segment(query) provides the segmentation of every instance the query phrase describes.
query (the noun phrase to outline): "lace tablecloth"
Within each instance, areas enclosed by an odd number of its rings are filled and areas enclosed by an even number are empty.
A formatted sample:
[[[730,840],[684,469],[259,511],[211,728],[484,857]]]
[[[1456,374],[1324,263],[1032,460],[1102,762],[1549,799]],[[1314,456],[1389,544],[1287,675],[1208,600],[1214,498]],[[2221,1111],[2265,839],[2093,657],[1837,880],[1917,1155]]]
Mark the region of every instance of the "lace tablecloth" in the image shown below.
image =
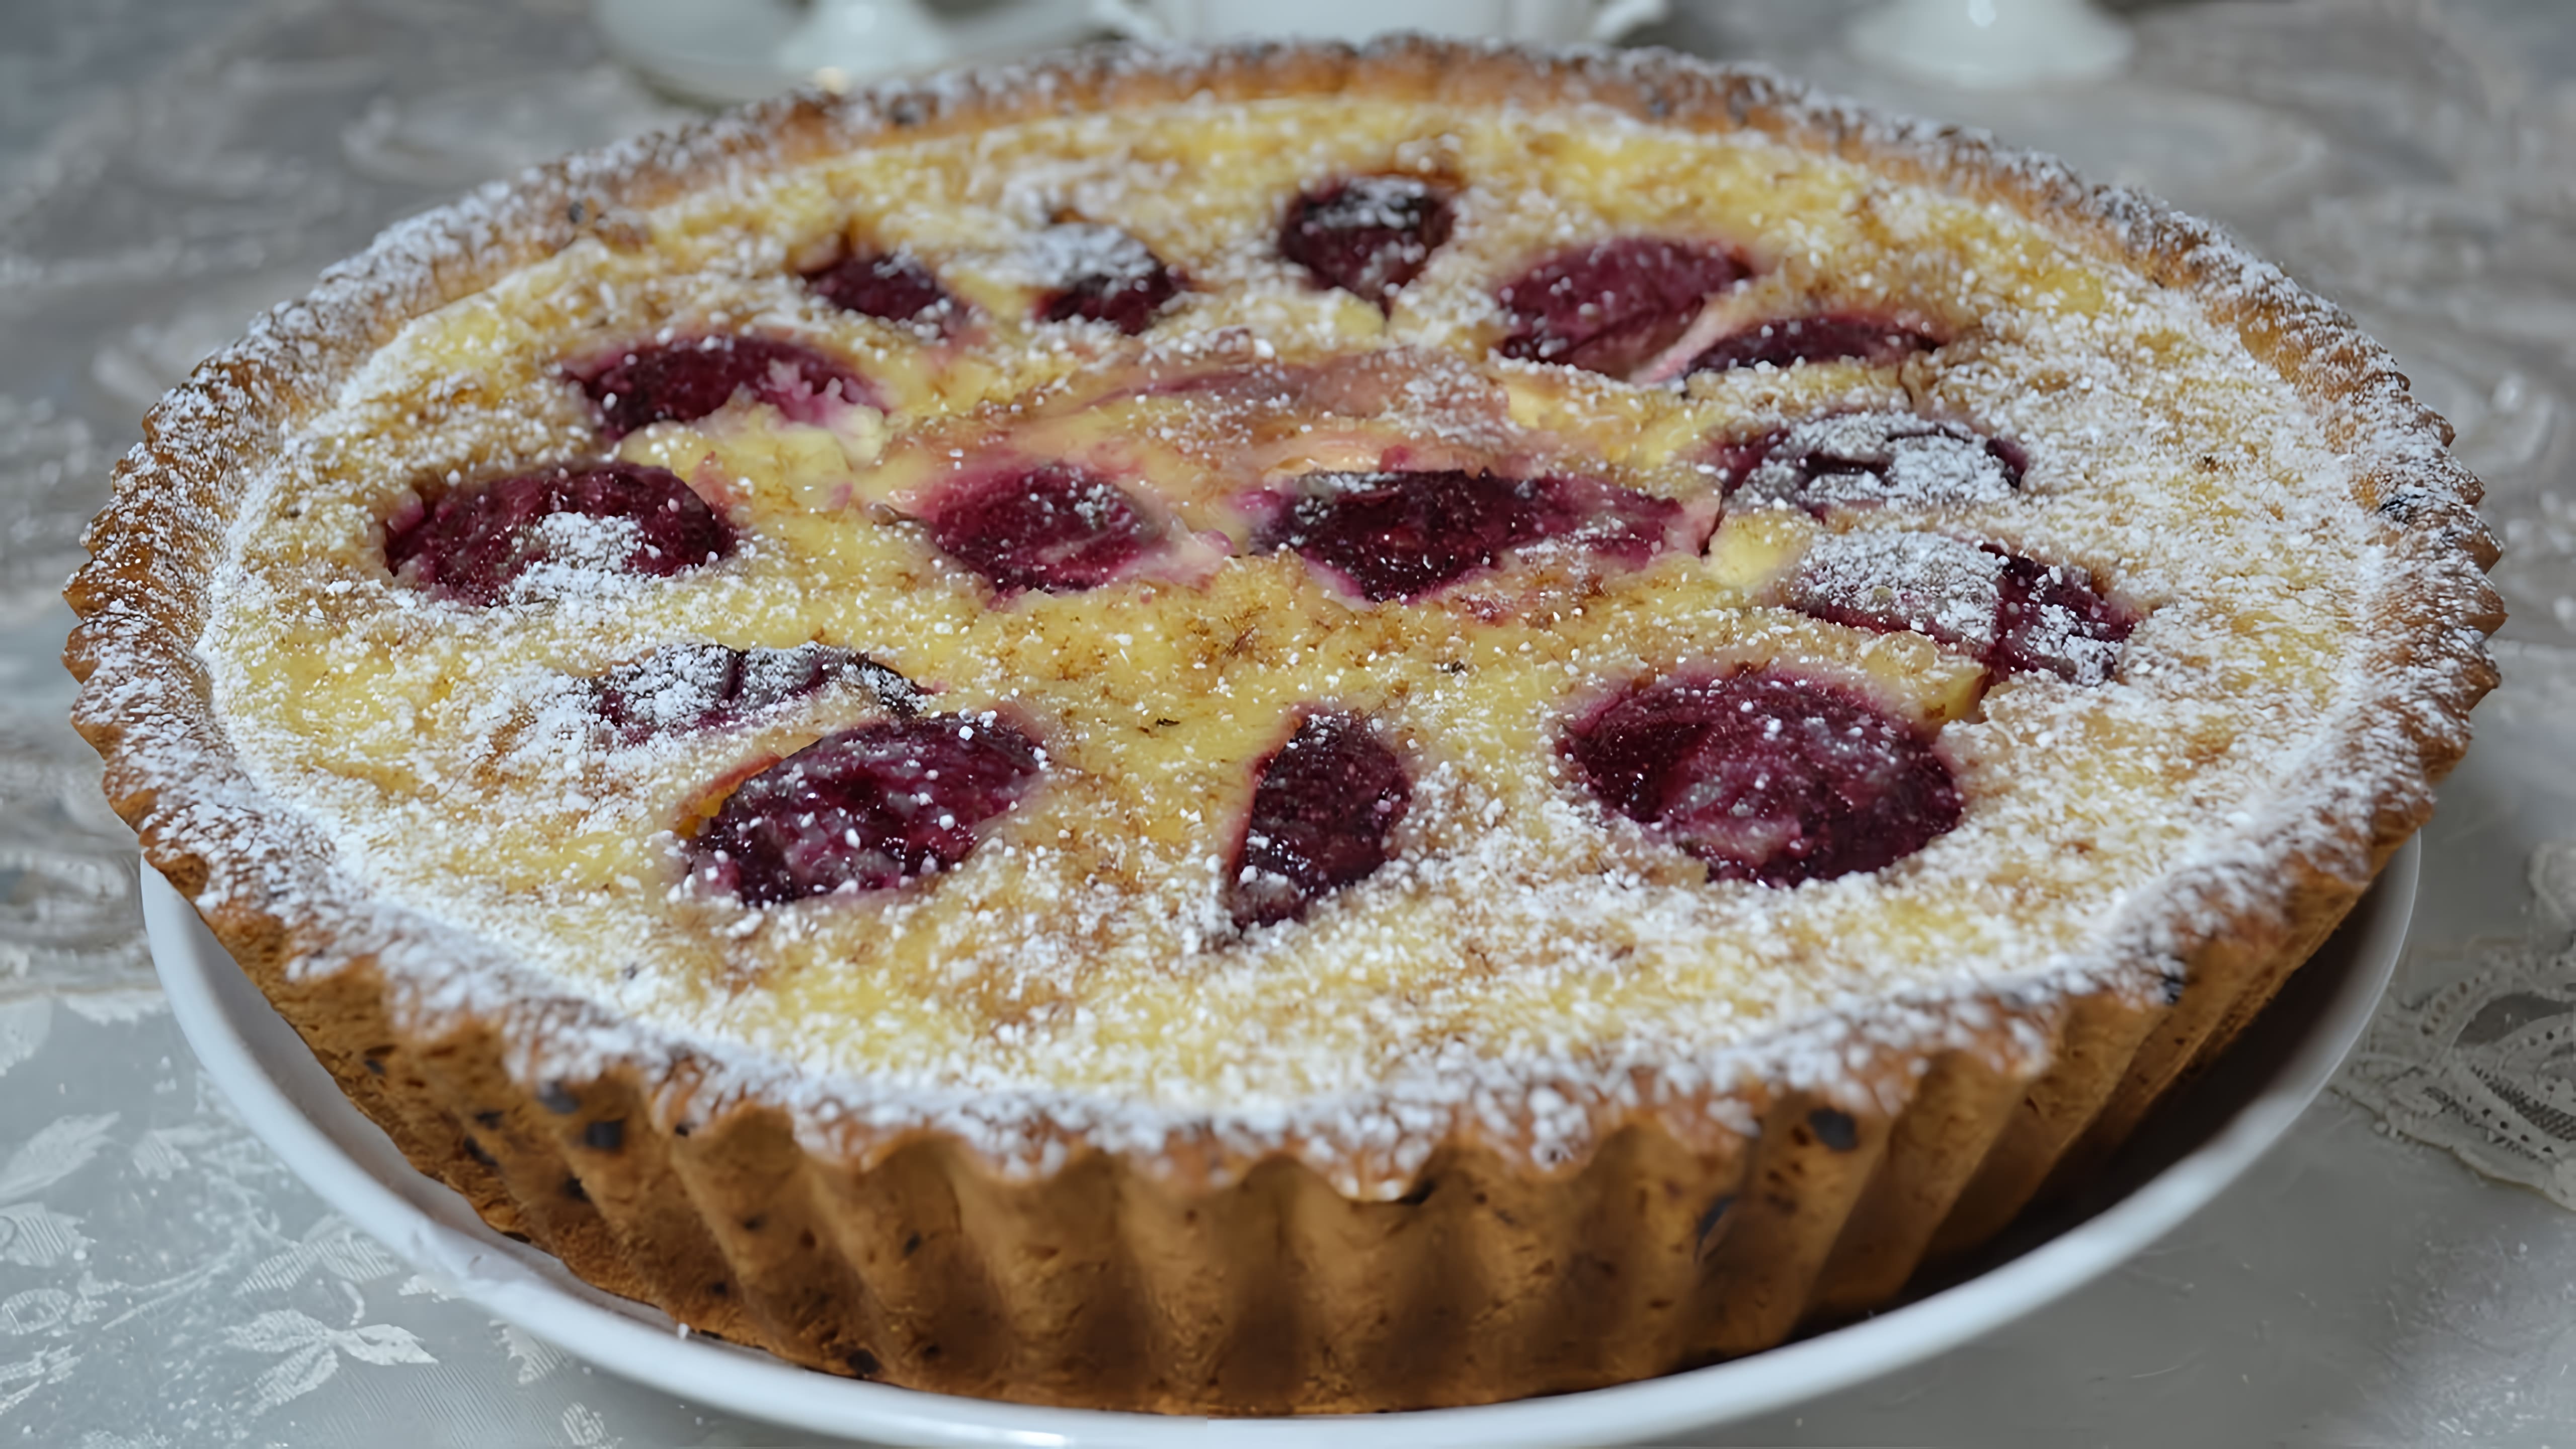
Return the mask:
[[[2442,795],[2409,960],[2364,1049],[2286,1144],[2216,1206],[2114,1276],[2032,1319],[1836,1400],[1703,1436],[1704,1444],[2035,1443],[2544,1444],[2576,1436],[2576,1203],[2576,499],[2568,475],[2576,438],[2576,9],[2551,0],[2322,0],[2132,8],[2142,46],[2130,77],[2067,94],[1933,92],[1858,70],[1837,48],[1841,5],[1701,4],[1654,38],[1707,52],[1777,59],[1835,88],[1989,127],[2217,217],[2361,316],[2460,430],[2458,453],[2490,482],[2489,514],[2506,541],[2506,686],[2478,714],[2479,745]],[[0,727],[0,1442],[96,1449],[226,1445],[746,1445],[808,1442],[605,1377],[425,1282],[294,1182],[207,1085],[160,1001],[138,925],[133,841],[98,799],[95,762],[63,722],[72,687],[54,660],[70,616],[54,596],[141,412],[200,357],[386,223],[490,175],[682,116],[605,64],[573,0],[12,0],[0,16]]]

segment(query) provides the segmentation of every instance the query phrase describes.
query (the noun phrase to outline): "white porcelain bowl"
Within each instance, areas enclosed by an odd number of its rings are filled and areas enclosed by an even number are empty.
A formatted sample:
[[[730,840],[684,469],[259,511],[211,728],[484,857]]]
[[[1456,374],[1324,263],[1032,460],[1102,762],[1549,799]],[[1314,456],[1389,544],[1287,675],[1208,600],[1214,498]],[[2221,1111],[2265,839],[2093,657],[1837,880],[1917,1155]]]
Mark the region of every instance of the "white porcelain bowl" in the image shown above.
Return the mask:
[[[2345,925],[2215,1069],[2153,1117],[2089,1198],[2028,1217],[1948,1284],[1867,1320],[1732,1362],[1637,1384],[1495,1406],[1350,1417],[1226,1421],[1041,1408],[915,1392],[804,1370],[749,1349],[685,1335],[661,1312],[593,1290],[548,1256],[491,1232],[461,1197],[415,1172],[386,1138],[353,1107],[172,888],[146,870],[142,902],[154,956],[178,1025],[247,1124],[325,1201],[421,1270],[497,1315],[616,1374],[709,1406],[806,1430],[907,1445],[1132,1446],[1148,1449],[1200,1444],[1356,1449],[1609,1444],[1750,1417],[1863,1382],[1966,1342],[2068,1294],[2138,1253],[2214,1198],[2268,1148],[2314,1098],[2364,1028],[2398,960],[2415,895],[2420,847],[2410,841]]]

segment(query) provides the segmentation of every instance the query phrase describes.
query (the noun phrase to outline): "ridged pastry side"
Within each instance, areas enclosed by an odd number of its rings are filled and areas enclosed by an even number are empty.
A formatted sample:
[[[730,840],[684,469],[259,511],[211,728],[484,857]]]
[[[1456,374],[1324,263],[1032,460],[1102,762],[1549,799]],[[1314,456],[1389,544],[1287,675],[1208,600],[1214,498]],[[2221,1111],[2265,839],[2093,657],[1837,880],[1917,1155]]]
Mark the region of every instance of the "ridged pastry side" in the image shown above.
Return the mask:
[[[1273,1157],[1223,1187],[1187,1187],[1111,1153],[1078,1150],[1051,1175],[1005,1176],[955,1141],[921,1133],[849,1162],[807,1152],[783,1111],[761,1103],[698,1101],[683,1062],[657,1091],[629,1073],[525,1087],[509,1072],[507,1042],[485,1022],[424,1039],[395,1029],[371,969],[298,979],[278,952],[235,949],[244,966],[354,1100],[421,1169],[470,1199],[490,1224],[555,1254],[587,1280],[710,1332],[810,1367],[928,1390],[1069,1406],[1210,1414],[1350,1412],[1477,1403],[1626,1382],[1761,1350],[1809,1327],[1883,1306],[1924,1266],[1980,1247],[2054,1178],[2068,1188],[2121,1143],[2156,1094],[2215,1055],[2352,903],[2342,896],[2299,932],[2284,928],[2197,961],[2177,997],[2101,992],[2000,1009],[1993,1042],[1913,1063],[1892,1052],[1865,1071],[1877,1109],[1850,1110],[1809,1092],[1747,1088],[1726,1104],[1760,1123],[1751,1134],[1718,1125],[1734,1112],[1676,1106],[1620,1124],[1579,1167],[1547,1175],[1480,1141],[1445,1144],[1399,1199],[1354,1202],[1303,1163]]]

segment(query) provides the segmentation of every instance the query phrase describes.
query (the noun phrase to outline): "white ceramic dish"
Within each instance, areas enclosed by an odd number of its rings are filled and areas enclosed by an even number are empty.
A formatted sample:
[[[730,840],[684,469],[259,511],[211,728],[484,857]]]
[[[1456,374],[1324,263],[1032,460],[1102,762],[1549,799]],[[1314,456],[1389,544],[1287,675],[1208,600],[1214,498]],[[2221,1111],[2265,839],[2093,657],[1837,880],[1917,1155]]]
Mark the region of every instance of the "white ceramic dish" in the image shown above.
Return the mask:
[[[1188,1444],[1354,1449],[1601,1444],[1661,1435],[1764,1413],[1876,1377],[1973,1339],[2077,1289],[2136,1254],[2213,1199],[2279,1137],[2322,1088],[2369,1018],[2400,956],[2414,899],[2420,846],[2410,841],[2346,924],[2218,1066],[2149,1122],[2090,1199],[2027,1218],[1949,1283],[1875,1317],[1733,1362],[1637,1384],[1504,1405],[1359,1417],[1221,1421],[1051,1409],[914,1392],[807,1371],[747,1349],[682,1334],[664,1314],[593,1290],[549,1257],[491,1232],[461,1197],[424,1177],[353,1107],[172,888],[146,870],[142,902],[154,955],[178,1025],[248,1125],[328,1203],[411,1262],[490,1311],[617,1374],[706,1405],[807,1430],[913,1446],[997,1445],[1159,1449]]]

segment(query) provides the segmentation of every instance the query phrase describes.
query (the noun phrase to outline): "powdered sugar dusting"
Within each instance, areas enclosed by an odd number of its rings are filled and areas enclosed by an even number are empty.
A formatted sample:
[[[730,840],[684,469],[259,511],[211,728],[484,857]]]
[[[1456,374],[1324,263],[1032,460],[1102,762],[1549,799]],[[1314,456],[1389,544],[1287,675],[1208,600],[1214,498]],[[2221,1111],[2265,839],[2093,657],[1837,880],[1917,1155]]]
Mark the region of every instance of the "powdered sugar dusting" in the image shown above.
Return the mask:
[[[1888,506],[1914,508],[1965,507],[2007,500],[2019,484],[2018,470],[2000,447],[1965,428],[1892,413],[1866,411],[1799,422],[1768,443],[1738,490],[1743,502],[1806,507],[1812,511]]]
[[[293,916],[307,973],[372,955],[409,1023],[507,1018],[530,1081],[689,1055],[703,1068],[661,1110],[685,1118],[746,1094],[789,1104],[810,1144],[860,1155],[924,1123],[1039,1172],[1076,1136],[1151,1158],[1194,1139],[1228,1162],[1287,1149],[1355,1191],[1392,1192],[1453,1131],[1565,1162],[1626,1114],[1692,1114],[1750,1081],[1852,1093],[1881,1054],[1960,1044],[2020,1011],[2025,1051],[2068,991],[2148,986],[2222,923],[2280,911],[2284,855],[2352,880],[2392,841],[2354,823],[2414,819],[2482,677],[2472,489],[2382,361],[2274,272],[2159,208],[1959,138],[1806,100],[1773,78],[1600,54],[1567,72],[1604,106],[1522,111],[1344,97],[1051,116],[1065,77],[1046,70],[949,76],[818,119],[793,104],[591,161],[403,227],[156,416],[157,456],[135,463],[85,584],[86,719],[121,733],[120,780],[153,789],[152,849],[211,866],[200,904]],[[1737,499],[1870,509],[1868,527],[1813,537],[1790,568],[1792,601],[1860,601],[1911,626],[1887,635],[1768,607],[1721,553],[1584,573],[1540,556],[1455,599],[1357,608],[1290,556],[1226,557],[1228,480],[1189,447],[1086,442],[1210,539],[1208,575],[1007,599],[941,559],[831,428],[755,410],[652,443],[744,536],[734,558],[666,580],[611,576],[602,520],[546,519],[548,560],[490,609],[428,599],[382,572],[381,524],[411,489],[601,449],[557,373],[562,359],[652,333],[779,325],[887,380],[895,438],[1008,430],[1017,400],[1095,373],[1263,349],[1298,369],[1401,343],[1483,383],[1400,389],[1446,444],[1592,457],[1616,483],[1715,512],[1709,449],[1784,428],[1886,471],[1747,480]],[[1555,750],[1565,720],[1607,687],[1727,662],[1789,662],[1933,726],[1970,802],[1961,826],[1889,870],[1780,890],[1721,882],[1569,787]],[[739,651],[858,650],[931,692],[942,712],[1008,711],[1046,751],[1045,779],[950,870],[886,893],[749,908],[688,879],[682,841],[722,784],[894,705],[876,687],[820,689],[695,732],[719,690],[663,652],[681,641]],[[1493,359],[1492,283],[1535,255],[1716,211],[1769,268],[1844,289],[1819,305],[1935,313],[1957,342],[1895,370],[1771,368],[1652,390]],[[1295,921],[1237,931],[1222,886],[1250,775],[1298,708],[1321,704],[1369,719],[1416,776],[1385,864]],[[1286,200],[1319,179],[1412,165],[1424,151],[1463,178],[1456,231],[1386,313],[1307,286],[1261,253]],[[1976,606],[2000,558],[1967,538],[2080,567],[2146,615],[2111,669],[1979,683]],[[900,241],[988,321],[956,345],[816,308],[784,258],[843,226]],[[1051,264],[1116,260],[1109,227],[1187,272],[1198,295],[1132,341],[1021,326]],[[2000,180],[2095,219],[2054,234],[2000,201],[1945,195],[1750,135],[1702,137],[1652,118],[1713,112],[1895,158],[1896,172]],[[211,584],[145,600],[104,571],[143,550],[219,558]],[[1279,144],[1176,191],[1173,159],[1249,130]],[[1278,431],[1271,459],[1335,409],[1198,403]],[[183,642],[210,663],[223,736],[172,691]],[[601,727],[593,682],[623,671],[641,739]],[[950,137],[935,122],[993,103],[1031,120]],[[1067,197],[1079,178],[1079,253],[1027,197]],[[319,407],[262,412],[276,375],[306,378]],[[2392,640],[2374,632],[2401,598],[2444,621]],[[1246,65],[1118,55],[1102,74]],[[512,258],[506,318],[468,295]],[[242,477],[187,474],[223,455],[276,459]],[[133,499],[169,480],[189,504],[146,515]],[[1942,419],[1910,445],[1867,417]],[[921,130],[846,153],[814,137]],[[2268,319],[2250,355],[2231,323],[2257,304]],[[2154,243],[2153,278],[2101,258]],[[659,165],[706,178],[686,196],[648,179]],[[2025,444],[2021,478],[1974,437]]]
[[[1149,248],[1135,237],[1117,228],[1083,222],[1064,222],[1032,232],[1023,256],[1031,278],[1039,284],[1061,286],[1079,277],[1095,277],[1110,281],[1138,281],[1152,275],[1159,266]]]
[[[1943,535],[1910,532],[1868,531],[1823,536],[1807,551],[1790,586],[1789,602],[1814,614],[1886,621],[1980,655],[1993,644],[2004,560],[1995,553]]]

